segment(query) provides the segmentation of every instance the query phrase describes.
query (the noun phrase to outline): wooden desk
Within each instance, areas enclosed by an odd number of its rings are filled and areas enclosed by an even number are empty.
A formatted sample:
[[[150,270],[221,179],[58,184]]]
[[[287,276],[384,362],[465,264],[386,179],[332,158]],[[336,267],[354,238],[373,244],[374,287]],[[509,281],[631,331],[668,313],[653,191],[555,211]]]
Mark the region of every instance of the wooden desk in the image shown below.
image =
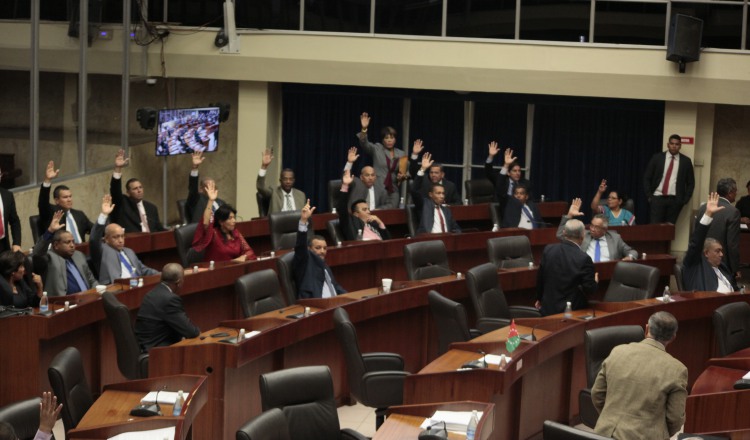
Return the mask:
[[[402,405],[389,408],[387,418],[383,424],[376,433],[372,440],[416,439],[422,430],[420,426],[424,419],[430,417],[437,411],[470,411],[475,410],[483,412],[478,424],[474,439],[483,440],[490,438],[493,430],[494,414],[494,404],[478,402],[447,402],[442,403],[423,405]],[[448,438],[457,440],[466,438],[467,436],[450,432]]]
[[[81,420],[76,428],[67,432],[67,439],[107,439],[118,434],[156,429],[175,426],[175,440],[184,440],[188,438],[195,417],[206,403],[205,376],[176,375],[172,376],[130,381],[106,386],[103,393],[94,403]],[[164,415],[147,418],[131,416],[130,412],[148,392],[162,389],[173,391],[182,390],[188,394],[180,416],[172,416],[173,405],[161,404],[161,410]]]

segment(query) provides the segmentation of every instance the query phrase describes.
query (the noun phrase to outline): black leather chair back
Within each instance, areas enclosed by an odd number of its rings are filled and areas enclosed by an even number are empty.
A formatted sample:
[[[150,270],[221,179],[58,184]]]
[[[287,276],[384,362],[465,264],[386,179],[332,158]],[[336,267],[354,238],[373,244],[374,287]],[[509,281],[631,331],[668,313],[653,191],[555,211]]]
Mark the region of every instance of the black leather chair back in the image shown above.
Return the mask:
[[[287,306],[297,303],[297,288],[293,270],[293,264],[294,252],[288,252],[277,259],[277,271],[285,294]]]
[[[62,413],[63,424],[66,432],[76,427],[79,422],[94,402],[91,390],[86,379],[80,353],[75,347],[68,347],[57,355],[52,361],[48,369],[48,378],[54,393],[57,397],[59,402],[63,404]]]
[[[470,298],[474,307],[477,319],[486,317],[510,319],[510,313],[505,296],[498,281],[496,266],[492,263],[485,263],[468,270],[466,278]]]
[[[431,240],[422,242],[410,243],[404,246],[404,258],[408,280],[419,280],[453,274],[449,267],[447,253],[444,242],[440,240]]]
[[[612,326],[589,330],[585,331],[584,343],[586,366],[587,384],[589,388],[593,386],[595,380],[601,368],[602,363],[609,355],[613,348],[619,345],[626,344],[633,342],[639,342],[644,339],[644,329],[637,325],[623,325],[621,326]]]
[[[684,291],[683,276],[683,267],[681,263],[675,263],[674,267],[673,268],[673,273],[678,291]]]
[[[326,225],[328,234],[330,239],[335,243],[344,241],[344,237],[340,227],[340,223],[339,219],[335,219],[327,221]]]
[[[271,234],[271,245],[273,250],[286,249],[291,249],[295,247],[296,239],[300,216],[300,210],[294,211],[276,212],[269,215],[269,227]],[[313,235],[313,229],[311,226],[308,230],[308,239]]]
[[[264,197],[262,193],[256,191],[256,200],[258,207],[259,213],[259,217],[267,217],[270,203],[270,198]]]
[[[238,294],[244,317],[247,318],[260,314],[286,307],[276,273],[273,269],[266,269],[242,275],[235,282],[235,292]]]
[[[503,214],[501,211],[499,202],[492,202],[487,206],[489,206],[490,218],[493,224],[494,225],[498,225],[498,227],[502,227],[502,218]]]
[[[415,204],[407,204],[404,208],[406,212],[407,226],[410,237],[416,237],[417,233],[415,232],[418,230],[419,226],[420,217],[421,213],[418,213]]]
[[[524,235],[517,236],[497,237],[487,240],[487,247],[489,259],[497,268],[504,268],[527,267],[529,262],[533,262],[533,256],[530,242],[528,237]]]
[[[428,292],[428,303],[438,331],[438,350],[439,354],[445,353],[448,349],[450,344],[454,342],[463,342],[468,341],[471,337],[465,310],[462,304],[453,301],[439,294],[438,292],[432,290]]]
[[[102,301],[106,316],[114,336],[116,346],[118,367],[123,376],[130,380],[148,378],[148,354],[142,353],[132,326],[129,311],[127,307],[117,300],[115,296],[110,292],[105,292],[102,296]]]
[[[339,194],[341,190],[342,182],[341,178],[336,180],[329,180],[327,187],[328,194],[329,212],[336,206],[336,201]],[[346,196],[348,197],[348,193]]]
[[[291,439],[286,418],[283,412],[277,408],[273,408],[265,411],[240,427],[236,433],[236,440],[289,440]]]
[[[350,392],[356,398],[360,401],[363,401],[361,384],[362,378],[367,371],[359,345],[356,330],[347,313],[343,308],[339,307],[334,311],[333,318],[334,326],[343,351],[347,367],[347,373]]]
[[[653,296],[659,282],[660,272],[658,268],[630,262],[618,261],[615,266],[614,271],[607,290],[604,295],[603,301],[608,302],[623,302],[647,299]]]
[[[197,219],[188,218],[188,214],[186,210],[186,205],[187,199],[177,199],[176,202],[180,219],[180,223],[184,225],[188,223],[197,222]],[[192,213],[189,214],[192,215]]]
[[[592,432],[583,431],[575,428],[552,421],[548,420],[544,422],[543,429],[543,440],[614,440],[609,437],[604,437]]]
[[[31,230],[34,244],[38,242],[40,235],[40,224],[39,226],[40,216],[38,215],[29,216],[29,225]]]
[[[331,374],[327,366],[306,366],[276,371],[264,374],[259,377],[262,410],[266,411],[273,408],[278,408],[282,410],[288,422],[291,439],[340,439],[340,429]]]
[[[192,243],[198,223],[193,223],[173,230],[177,250],[181,263],[184,268],[189,268],[195,263],[202,261],[204,253],[195,251],[192,247]]]
[[[464,182],[465,188],[465,196],[469,201],[470,204],[488,203],[493,201],[495,194],[493,183],[486,179],[472,179]]]
[[[737,302],[726,304],[716,309],[713,314],[713,324],[717,342],[718,357],[723,357],[745,348],[750,347],[750,305],[744,302]]]
[[[18,439],[23,440],[33,440],[39,427],[40,419],[39,406],[42,398],[37,397],[13,403],[0,408],[0,422],[5,422],[12,426]]]

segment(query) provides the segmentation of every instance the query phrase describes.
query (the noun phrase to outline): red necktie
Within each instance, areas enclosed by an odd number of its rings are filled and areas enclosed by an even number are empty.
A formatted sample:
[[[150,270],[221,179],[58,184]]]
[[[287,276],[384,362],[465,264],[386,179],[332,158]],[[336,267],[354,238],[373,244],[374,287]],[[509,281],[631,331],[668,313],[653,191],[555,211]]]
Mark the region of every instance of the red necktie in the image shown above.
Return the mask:
[[[443,232],[447,232],[443,215],[441,211],[441,207],[438,205],[436,205],[436,208],[440,222],[441,230]]]
[[[669,183],[674,166],[674,162],[675,160],[674,156],[671,156],[671,160],[667,170],[662,188],[662,195],[667,197],[669,188]]]
[[[0,237],[4,237],[5,236],[4,223],[3,213],[4,212],[0,211]]]

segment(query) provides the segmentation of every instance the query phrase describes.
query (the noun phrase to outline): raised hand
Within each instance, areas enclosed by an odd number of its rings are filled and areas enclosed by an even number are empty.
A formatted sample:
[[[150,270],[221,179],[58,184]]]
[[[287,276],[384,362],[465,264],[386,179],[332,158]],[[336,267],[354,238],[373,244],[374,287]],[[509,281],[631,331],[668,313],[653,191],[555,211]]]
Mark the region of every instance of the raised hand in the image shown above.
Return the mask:
[[[32,273],[32,281],[37,288],[38,291],[40,295],[43,291],[43,285],[42,278],[39,274]]]
[[[53,217],[49,226],[48,229],[49,232],[54,233],[58,230],[64,227],[64,225],[60,223],[60,221],[63,217],[64,213],[62,210],[57,210],[53,215]]]
[[[218,190],[214,181],[210,180],[206,182],[205,188],[204,190],[208,198],[211,203],[208,205],[212,205],[214,201],[218,198]]]
[[[709,217],[713,217],[714,213],[724,209],[724,207],[718,205],[719,197],[718,193],[712,191],[709,195],[708,200],[706,204],[706,210],[705,214]]]
[[[364,131],[368,128],[370,121],[370,117],[367,112],[363,112],[360,116],[361,126],[363,131]]]
[[[423,155],[421,162],[421,169],[424,171],[428,170],[432,165],[434,162],[431,158],[431,154],[428,152]]]
[[[351,185],[354,179],[352,175],[350,170],[346,170],[343,175],[342,178],[342,184],[345,185]]]
[[[109,216],[112,212],[115,206],[112,202],[112,199],[110,194],[106,194],[102,197],[101,212],[101,213],[107,216]]]
[[[507,148],[504,153],[504,164],[506,168],[508,167],[518,159],[513,155],[513,150],[509,148]]]
[[[273,153],[270,149],[265,149],[263,153],[262,154],[262,161],[261,168],[263,169],[267,169],[267,168],[273,159],[274,158]]]
[[[607,188],[607,183],[606,179],[603,179],[600,184],[598,190],[599,193],[601,194],[605,192]]]
[[[572,202],[567,215],[568,215],[569,218],[581,216],[584,214],[580,211],[580,208],[582,204],[582,200],[579,198],[575,198]]]
[[[307,223],[309,218],[311,217],[316,208],[314,207],[310,207],[310,201],[308,198],[307,201],[304,207],[302,208],[300,222],[305,223]]]
[[[489,156],[493,158],[499,153],[500,149],[497,142],[493,141],[488,144],[488,152]]]
[[[192,168],[194,169],[198,169],[199,167],[205,159],[205,157],[203,157],[203,151],[200,151],[192,153]]]
[[[125,150],[123,149],[119,149],[115,157],[115,162],[114,164],[116,172],[119,172],[121,169],[129,164],[129,158],[125,158]]]
[[[423,142],[421,139],[416,139],[413,144],[413,147],[412,154],[416,155],[420,154],[423,150],[424,149]]]
[[[347,157],[347,161],[350,163],[354,163],[360,157],[357,153],[357,148],[355,147],[351,147],[348,151]]]
[[[40,404],[40,408],[39,417],[40,421],[39,430],[45,433],[52,433],[53,428],[59,416],[62,409],[62,404],[57,405],[57,398],[50,392],[44,392]]]
[[[56,170],[54,165],[54,161],[49,161],[47,165],[45,174],[45,178],[44,182],[47,183],[51,182],[52,179],[56,178],[59,174],[60,170],[58,169]]]

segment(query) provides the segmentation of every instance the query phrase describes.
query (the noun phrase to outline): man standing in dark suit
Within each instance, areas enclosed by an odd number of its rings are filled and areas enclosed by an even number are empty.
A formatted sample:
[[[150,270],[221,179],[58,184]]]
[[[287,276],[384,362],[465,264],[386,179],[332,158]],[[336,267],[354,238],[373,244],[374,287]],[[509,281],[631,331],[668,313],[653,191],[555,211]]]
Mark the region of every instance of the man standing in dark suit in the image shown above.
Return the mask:
[[[723,293],[738,291],[734,275],[723,261],[724,250],[721,242],[711,238],[706,238],[710,227],[715,218],[716,214],[727,208],[719,205],[719,194],[711,193],[705,207],[705,212],[696,224],[687,252],[683,260],[683,284],[685,289],[689,291],[695,290],[700,291],[717,291]]]
[[[512,198],[508,198],[505,208],[502,223],[502,228],[515,228],[532,229],[541,227],[543,222],[542,218],[536,205],[532,202],[528,200],[528,190],[524,184],[518,183],[514,189],[514,194]]]
[[[652,157],[646,168],[643,181],[646,194],[649,199],[651,208],[650,219],[652,224],[667,222],[675,224],[684,205],[688,203],[692,196],[695,184],[694,174],[692,162],[688,157],[680,153],[681,145],[681,136],[674,134],[669,137],[667,152],[658,153]]]
[[[327,250],[327,244],[324,237],[315,234],[308,242],[307,237],[308,223],[315,209],[310,207],[308,199],[301,212],[292,267],[298,291],[297,299],[314,298],[326,298],[335,296],[347,292],[336,281],[330,268],[325,262]]]
[[[413,195],[416,210],[421,214],[419,226],[417,230],[417,234],[424,233],[448,233],[446,232],[460,233],[461,229],[455,221],[449,208],[443,205],[445,198],[445,188],[440,184],[434,184],[428,194],[428,197],[423,198],[418,194]]]
[[[510,199],[514,194],[516,186],[522,185],[526,188],[527,196],[531,197],[531,184],[527,179],[523,178],[520,164],[517,162],[517,158],[513,156],[513,149],[507,148],[504,153],[504,161],[503,166],[499,173],[493,168],[494,157],[500,152],[497,142],[493,141],[488,145],[488,157],[485,164],[485,177],[492,182],[495,187],[495,199],[500,205],[500,212],[504,212],[506,201]]]
[[[573,310],[587,307],[587,295],[595,292],[597,288],[598,278],[591,258],[579,248],[584,236],[584,224],[578,220],[570,220],[564,225],[563,238],[561,243],[547,245],[544,250],[538,271],[537,282],[537,300],[535,305],[540,311],[543,316],[561,313],[565,310],[566,302],[571,302]]]
[[[351,175],[350,171],[346,170],[342,179],[342,186],[337,198],[336,206],[339,217],[339,224],[345,240],[350,241],[358,239],[358,231],[362,231],[362,240],[385,240],[390,239],[390,235],[384,223],[375,215],[371,214],[369,204],[363,199],[358,199],[349,205],[347,196],[349,188],[355,180]]]
[[[183,307],[181,298],[178,294],[184,282],[183,268],[178,263],[169,263],[162,268],[161,283],[148,293],[144,298],[135,322],[135,332],[142,350],[147,351],[156,346],[167,346],[178,342],[184,338],[196,338],[200,333],[199,328],[188,318]]]
[[[461,203],[458,191],[454,183],[444,178],[445,174],[442,165],[434,162],[431,158],[431,154],[427,152],[423,154],[421,161],[421,166],[417,172],[416,167],[420,163],[412,159],[410,172],[413,177],[412,188],[412,192],[419,194],[420,198],[427,197],[433,185],[438,184],[444,188],[445,194],[444,201],[450,205],[459,205]],[[422,151],[421,139],[415,142],[414,151]],[[424,179],[425,173],[428,173],[428,178]]]
[[[21,251],[21,246],[22,238],[20,221],[16,209],[15,201],[13,193],[4,188],[0,188],[0,252],[8,250]],[[9,238],[9,234],[12,234],[12,243]],[[0,179],[3,173],[0,170]]]
[[[737,192],[737,184],[735,180],[731,178],[722,178],[717,184],[717,192],[719,196],[718,205],[724,208],[714,214],[713,219],[708,230],[707,237],[715,239],[722,244],[724,251],[723,261],[729,269],[730,273],[737,277],[739,271],[740,259],[740,213],[738,209],[731,204],[736,200]],[[697,219],[701,219],[707,207],[703,204],[699,210],[697,215]]]
[[[188,223],[193,223],[201,220],[207,204],[208,200],[205,190],[209,182],[213,182],[215,188],[217,188],[214,179],[210,177],[205,177],[200,180],[200,187],[199,184],[199,167],[205,159],[202,151],[192,153],[192,169],[189,178],[189,191],[185,206],[186,219]],[[214,213],[218,207],[226,203],[222,200],[217,198],[212,205]]]
[[[55,212],[62,210],[64,214],[61,220],[62,226],[73,235],[74,242],[78,244],[86,241],[86,235],[89,234],[93,225],[85,213],[79,210],[73,209],[73,197],[71,189],[64,185],[60,185],[56,186],[53,192],[54,205],[49,203],[49,198],[52,179],[56,178],[59,174],[59,169],[55,169],[53,161],[49,161],[46,169],[45,178],[41,186],[38,198],[39,224],[39,231],[40,237],[50,223]]]
[[[122,192],[122,168],[128,165],[129,159],[125,157],[125,151],[120,149],[116,155],[114,171],[110,183],[110,192],[115,208],[111,217],[124,228],[126,232],[157,232],[166,230],[160,221],[157,207],[144,199],[144,189],[142,183],[136,178],[129,179],[126,183],[127,197]]]

